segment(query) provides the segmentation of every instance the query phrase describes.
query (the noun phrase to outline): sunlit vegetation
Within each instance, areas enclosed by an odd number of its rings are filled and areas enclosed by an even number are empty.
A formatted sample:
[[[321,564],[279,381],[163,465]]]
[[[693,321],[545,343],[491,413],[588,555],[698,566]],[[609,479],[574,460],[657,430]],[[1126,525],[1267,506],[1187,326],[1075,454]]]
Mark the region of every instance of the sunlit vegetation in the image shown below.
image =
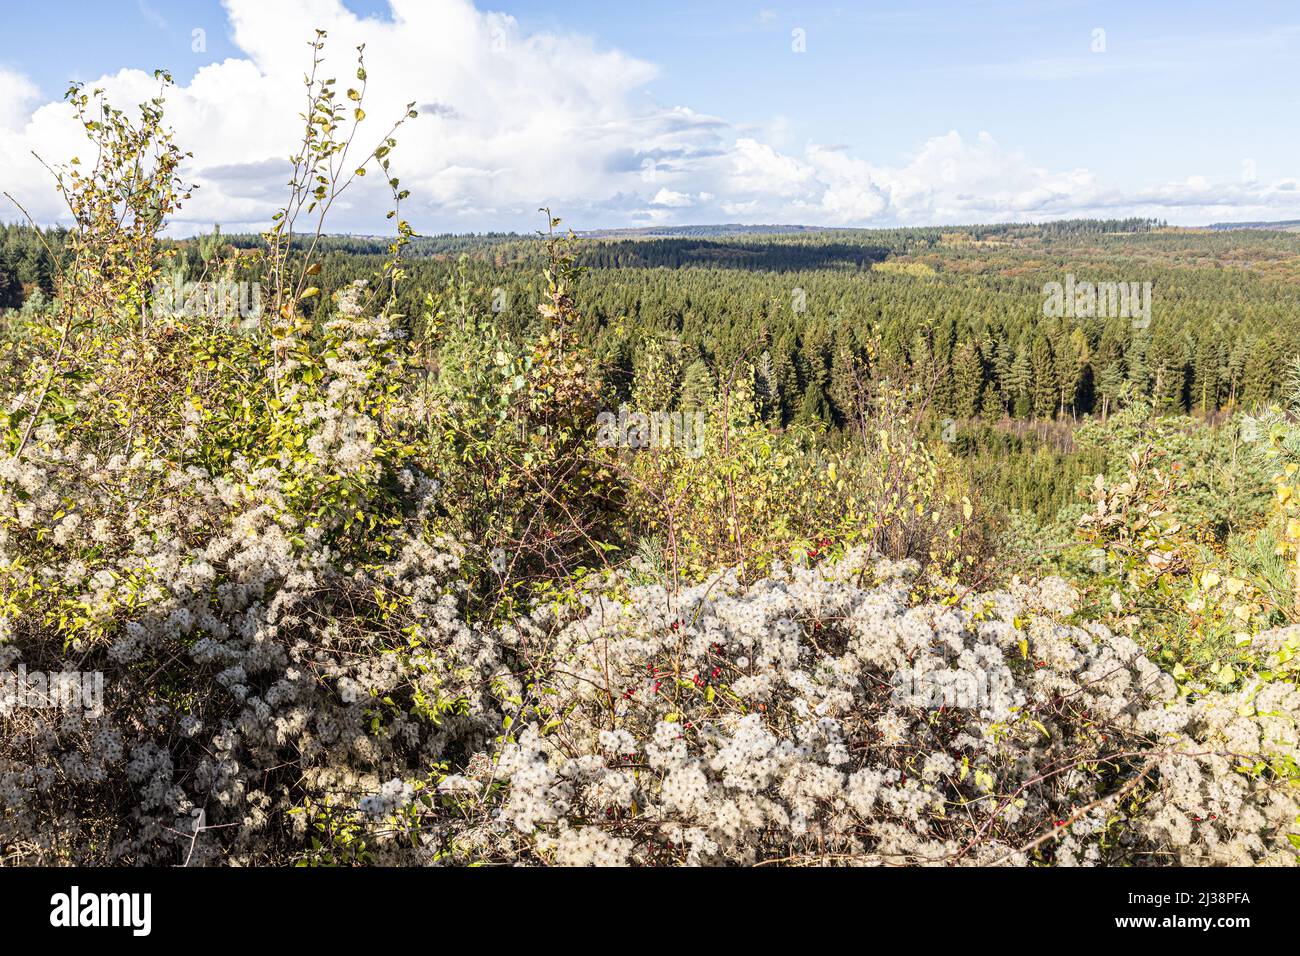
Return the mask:
[[[1299,235],[1185,231],[1142,220],[930,229],[576,238],[546,209],[538,236],[419,237],[403,215],[399,138],[415,110],[367,120],[365,55],[340,83],[320,75],[324,34],[313,40],[310,97],[287,199],[262,236],[161,237],[189,192],[164,116],[168,76],[140,111],[119,111],[79,86],[69,90],[96,162],[57,167],[71,228],[5,227],[0,251],[0,672],[100,674],[103,699],[72,712],[0,695],[0,860],[25,863],[154,864],[1295,864],[1300,847],[1300,616]],[[1065,277],[1153,284],[1152,321],[1044,316],[1044,286]],[[364,173],[387,183],[392,240],[328,236],[328,210]],[[159,309],[160,282],[258,282],[262,311]]]

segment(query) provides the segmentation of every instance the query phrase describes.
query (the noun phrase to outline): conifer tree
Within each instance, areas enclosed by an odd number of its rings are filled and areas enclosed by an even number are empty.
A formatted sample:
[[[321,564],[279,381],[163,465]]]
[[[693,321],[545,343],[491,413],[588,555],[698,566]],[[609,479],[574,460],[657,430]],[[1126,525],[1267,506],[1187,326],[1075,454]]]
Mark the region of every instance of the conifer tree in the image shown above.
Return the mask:
[[[678,407],[685,412],[711,409],[717,394],[717,388],[712,372],[702,358],[697,358],[687,366],[683,374],[679,392]]]
[[[981,409],[984,380],[983,360],[976,345],[970,340],[959,345],[954,355],[953,370],[954,412],[959,418],[968,419],[975,417]]]

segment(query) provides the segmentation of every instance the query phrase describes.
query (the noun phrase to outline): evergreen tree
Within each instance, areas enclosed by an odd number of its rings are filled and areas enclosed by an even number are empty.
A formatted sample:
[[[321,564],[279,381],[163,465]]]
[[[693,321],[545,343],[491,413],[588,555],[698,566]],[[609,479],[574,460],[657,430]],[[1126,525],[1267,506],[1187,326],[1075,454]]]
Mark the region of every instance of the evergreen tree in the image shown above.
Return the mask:
[[[1032,398],[1032,411],[1035,418],[1051,418],[1056,407],[1059,393],[1054,373],[1055,369],[1051,348],[1046,338],[1040,334],[1034,337],[1030,357],[1033,373]]]
[[[780,403],[779,388],[770,351],[764,349],[755,365],[753,374],[756,410],[760,418],[766,421],[780,418]]]
[[[1124,381],[1123,370],[1118,362],[1113,361],[1102,368],[1097,380],[1097,390],[1102,399],[1101,412],[1104,420],[1116,406]]]
[[[1034,370],[1031,360],[1028,347],[1022,342],[1010,367],[1007,378],[1007,385],[1010,398],[1012,415],[1021,418],[1028,417],[1033,410]]]
[[[712,408],[717,394],[717,388],[712,372],[702,358],[697,358],[686,367],[683,374],[679,392],[678,408],[690,413],[698,410],[707,410]]]
[[[6,250],[0,250],[0,309],[19,309],[23,303],[23,288],[18,276],[16,267],[11,255]]]
[[[961,344],[955,352],[953,363],[953,374],[954,412],[959,418],[968,419],[975,417],[982,407],[982,393],[984,385],[984,367],[982,358],[974,342],[968,341]]]

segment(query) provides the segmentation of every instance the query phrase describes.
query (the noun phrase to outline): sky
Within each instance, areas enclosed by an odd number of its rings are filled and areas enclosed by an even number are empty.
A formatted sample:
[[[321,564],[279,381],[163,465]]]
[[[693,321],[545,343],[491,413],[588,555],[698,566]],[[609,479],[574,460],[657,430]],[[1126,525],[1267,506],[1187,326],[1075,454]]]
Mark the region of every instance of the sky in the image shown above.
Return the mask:
[[[392,168],[412,194],[403,211],[419,233],[537,229],[545,205],[576,229],[724,223],[883,227],[1150,215],[1178,225],[1300,218],[1300,5],[1292,2],[1013,0],[757,3],[716,0],[181,0],[0,0],[0,184],[44,224],[67,220],[38,156],[53,165],[85,152],[85,141],[62,97],[70,80],[104,88],[115,105],[127,107],[156,95],[151,70],[167,67],[177,80],[166,106],[179,143],[194,154],[184,170],[201,187],[168,227],[173,234],[263,228],[284,197],[313,28],[329,30],[326,70],[347,85],[357,44],[365,42],[369,89],[358,141],[377,141],[409,100],[422,114],[401,130]],[[352,187],[331,213],[330,232],[386,233],[383,185],[373,176]],[[0,221],[15,221],[20,213],[1,197]]]

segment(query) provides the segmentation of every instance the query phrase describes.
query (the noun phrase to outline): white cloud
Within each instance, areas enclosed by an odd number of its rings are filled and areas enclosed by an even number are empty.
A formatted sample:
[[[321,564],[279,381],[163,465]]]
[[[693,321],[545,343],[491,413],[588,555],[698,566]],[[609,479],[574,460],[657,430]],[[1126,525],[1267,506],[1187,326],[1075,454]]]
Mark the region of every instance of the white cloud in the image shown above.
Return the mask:
[[[40,95],[36,87],[25,75],[0,67],[0,130],[19,130],[30,115],[31,108]]]
[[[694,205],[694,201],[690,195],[664,188],[660,190],[651,201],[653,205],[677,208],[685,208]]]
[[[179,142],[196,156],[187,171],[202,187],[171,228],[187,234],[219,220],[229,228],[262,229],[283,196],[303,93],[301,78],[314,28],[329,30],[326,71],[348,86],[353,47],[365,42],[370,83],[363,140],[378,138],[407,102],[416,101],[422,115],[401,131],[393,169],[412,194],[405,211],[418,230],[534,229],[539,206],[548,205],[577,228],[682,222],[737,221],[848,225],[963,223],[1089,215],[1156,215],[1179,222],[1300,217],[1300,195],[1294,183],[1190,178],[1127,191],[1102,184],[1086,169],[1048,170],[983,131],[972,137],[953,131],[928,139],[902,164],[884,165],[841,147],[792,144],[789,125],[778,116],[764,130],[744,129],[685,105],[657,105],[645,91],[658,72],[652,64],[579,35],[526,32],[508,15],[478,10],[469,0],[391,0],[392,19],[358,18],[336,0],[225,0],[233,41],[243,55],[207,66],[169,95],[168,112]],[[70,110],[62,103],[37,104],[36,89],[24,76],[0,69],[0,187],[15,192],[40,220],[51,221],[61,213],[45,171],[29,154],[33,149],[52,162],[64,161],[84,146]],[[371,176],[335,210],[331,231],[387,232],[382,184]],[[135,69],[94,80],[123,106],[154,95],[153,78]]]

